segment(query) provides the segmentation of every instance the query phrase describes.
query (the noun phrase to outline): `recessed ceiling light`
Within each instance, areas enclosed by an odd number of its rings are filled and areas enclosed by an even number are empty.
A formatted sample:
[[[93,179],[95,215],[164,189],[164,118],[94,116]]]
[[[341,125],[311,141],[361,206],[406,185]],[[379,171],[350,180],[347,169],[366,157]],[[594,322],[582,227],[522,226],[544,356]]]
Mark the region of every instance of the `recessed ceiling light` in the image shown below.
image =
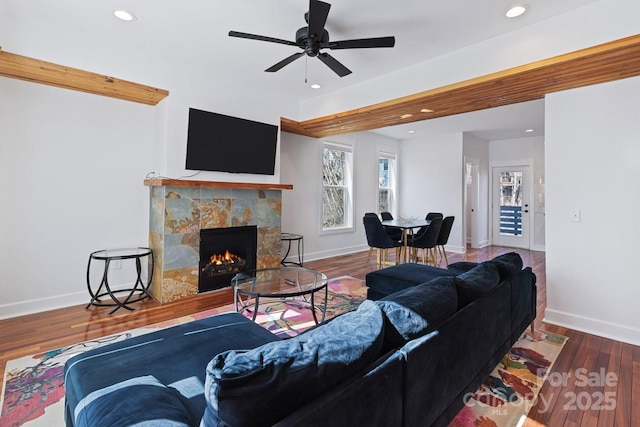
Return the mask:
[[[505,15],[509,18],[513,18],[518,17],[522,15],[529,10],[529,5],[523,4],[522,5],[518,5],[514,6],[507,11]]]
[[[116,17],[124,21],[135,21],[137,17],[133,14],[124,10],[117,10],[113,12]]]
[[[312,84],[310,87],[313,89],[320,89],[321,87],[321,85],[319,84]]]
[[[534,129],[526,129],[525,132],[529,133],[534,132]]]
[[[411,134],[415,133],[415,130],[409,130],[408,133]]]

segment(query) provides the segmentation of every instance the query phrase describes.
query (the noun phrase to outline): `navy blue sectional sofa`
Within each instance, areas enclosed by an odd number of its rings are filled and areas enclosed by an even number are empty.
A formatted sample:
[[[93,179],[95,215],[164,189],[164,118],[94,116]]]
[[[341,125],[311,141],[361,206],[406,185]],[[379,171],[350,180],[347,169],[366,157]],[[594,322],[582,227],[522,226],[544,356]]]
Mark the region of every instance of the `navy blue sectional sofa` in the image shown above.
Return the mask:
[[[452,264],[448,270],[406,263],[367,274],[370,298],[353,311],[334,318],[293,338],[282,340],[237,313],[228,313],[155,332],[85,352],[70,359],[65,366],[66,426],[127,426],[136,424],[182,426],[340,426],[367,425],[404,426],[445,426],[465,404],[465,395],[474,392],[536,316],[535,276],[514,252],[486,262]]]

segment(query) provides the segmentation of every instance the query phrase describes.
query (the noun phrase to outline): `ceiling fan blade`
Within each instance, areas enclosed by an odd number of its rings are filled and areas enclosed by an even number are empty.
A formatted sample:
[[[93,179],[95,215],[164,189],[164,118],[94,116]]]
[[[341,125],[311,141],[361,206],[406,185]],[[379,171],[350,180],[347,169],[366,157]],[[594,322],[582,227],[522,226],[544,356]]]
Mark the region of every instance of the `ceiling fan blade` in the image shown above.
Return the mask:
[[[374,38],[358,39],[339,41],[330,42],[325,46],[321,46],[331,49],[348,49],[367,48],[371,48],[394,47],[395,43],[395,39],[394,35],[389,37],[382,37]]]
[[[307,17],[308,27],[308,34],[320,37],[323,33],[324,29],[331,5],[327,3],[317,0],[310,0],[308,13]]]
[[[298,46],[295,42],[266,36],[257,35],[246,33],[234,31],[230,31],[228,36],[249,39],[263,41],[276,43],[294,46]]]
[[[304,55],[304,52],[300,52],[292,55],[288,57],[267,69],[264,71],[269,72],[275,72],[279,70],[285,66],[289,64],[300,57]]]
[[[351,74],[351,70],[347,68],[332,56],[326,53],[320,53],[317,57],[337,74],[341,77]]]

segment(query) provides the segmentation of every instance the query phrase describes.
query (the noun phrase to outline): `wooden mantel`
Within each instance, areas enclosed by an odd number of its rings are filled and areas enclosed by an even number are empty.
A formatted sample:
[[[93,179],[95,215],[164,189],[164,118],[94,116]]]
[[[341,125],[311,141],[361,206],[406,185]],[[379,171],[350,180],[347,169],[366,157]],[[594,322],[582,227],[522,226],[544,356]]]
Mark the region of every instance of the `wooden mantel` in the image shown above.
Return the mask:
[[[8,77],[68,89],[150,105],[155,105],[169,95],[169,91],[165,90],[73,68],[6,52],[0,50],[0,76]]]
[[[197,180],[167,179],[169,178],[152,178],[150,179],[145,179],[144,184],[148,186],[162,186],[185,187],[223,188],[244,189],[275,190],[293,190],[293,184],[272,184],[232,182],[203,181]]]

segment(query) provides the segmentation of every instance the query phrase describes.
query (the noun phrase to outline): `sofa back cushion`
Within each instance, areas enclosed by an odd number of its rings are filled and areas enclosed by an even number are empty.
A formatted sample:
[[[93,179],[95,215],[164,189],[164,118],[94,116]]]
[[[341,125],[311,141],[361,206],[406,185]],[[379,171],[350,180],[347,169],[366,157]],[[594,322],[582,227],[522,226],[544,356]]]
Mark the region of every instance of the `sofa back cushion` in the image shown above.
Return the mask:
[[[248,351],[232,350],[216,355],[208,365],[205,383],[205,396],[207,403],[205,414],[205,425],[260,426],[270,426],[308,401],[312,400],[338,383],[362,370],[377,359],[382,352],[384,321],[380,308],[372,301],[364,301],[356,311],[346,313],[291,339],[266,344]]]
[[[523,261],[520,255],[514,252],[510,252],[496,257],[491,260],[497,268],[500,276],[500,280],[502,281],[520,272],[523,268]]]
[[[398,348],[402,346],[408,341],[421,336],[433,330],[441,322],[456,312],[458,305],[458,298],[453,276],[443,276],[422,284],[392,294],[376,302],[385,314],[387,325],[385,329],[385,341],[388,346]]]
[[[458,310],[477,299],[497,286],[501,280],[496,265],[491,261],[485,261],[468,271],[459,275],[454,278],[456,286],[458,298]]]

